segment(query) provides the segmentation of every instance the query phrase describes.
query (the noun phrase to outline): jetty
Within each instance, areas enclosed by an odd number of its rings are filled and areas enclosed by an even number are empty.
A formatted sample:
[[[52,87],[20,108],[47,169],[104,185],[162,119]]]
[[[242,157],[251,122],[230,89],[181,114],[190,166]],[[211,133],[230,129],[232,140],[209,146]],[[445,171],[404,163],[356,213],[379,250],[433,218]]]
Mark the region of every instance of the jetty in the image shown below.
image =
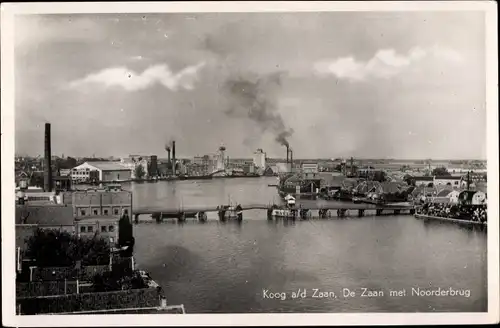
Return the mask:
[[[261,210],[266,211],[267,215],[262,216],[269,219],[272,217],[299,217],[303,219],[313,217],[327,218],[328,217],[345,217],[354,212],[359,217],[367,215],[369,211],[372,215],[379,216],[385,214],[392,214],[396,215],[405,214],[415,215],[415,210],[413,206],[409,204],[379,204],[357,203],[345,203],[322,201],[304,200],[300,200],[294,207],[290,207],[285,204],[247,204],[230,205],[186,206],[156,207],[141,207],[133,210],[133,215],[136,223],[139,223],[139,216],[144,215],[149,215],[159,223],[164,219],[176,219],[183,221],[188,218],[194,218],[203,221],[207,221],[207,213],[213,212],[218,214],[219,218],[223,221],[228,217],[242,219],[244,211],[255,210]]]

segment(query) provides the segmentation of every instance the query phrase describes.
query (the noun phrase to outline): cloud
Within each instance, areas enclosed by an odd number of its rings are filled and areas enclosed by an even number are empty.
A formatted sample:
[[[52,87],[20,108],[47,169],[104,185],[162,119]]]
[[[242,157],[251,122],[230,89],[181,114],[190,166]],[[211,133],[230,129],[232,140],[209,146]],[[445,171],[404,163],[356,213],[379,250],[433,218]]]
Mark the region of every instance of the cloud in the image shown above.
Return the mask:
[[[151,66],[141,73],[137,73],[125,67],[120,67],[108,68],[95,73],[90,74],[83,78],[70,83],[68,87],[73,89],[92,84],[104,85],[106,87],[120,87],[128,91],[134,91],[143,90],[158,83],[171,90],[176,91],[180,89],[193,90],[195,81],[198,79],[198,73],[201,68],[205,66],[205,62],[201,62],[195,65],[187,67],[177,73],[173,73],[168,66],[164,64]]]
[[[371,78],[390,78],[400,74],[415,64],[426,58],[433,58],[457,64],[462,62],[463,58],[459,53],[452,49],[438,46],[434,46],[426,49],[420,47],[416,47],[412,49],[405,55],[398,54],[394,49],[384,49],[380,50],[370,59],[366,61],[359,61],[352,57],[344,57],[331,60],[321,61],[315,64],[314,69],[317,74],[322,75],[334,75],[338,78],[354,81],[364,81]]]

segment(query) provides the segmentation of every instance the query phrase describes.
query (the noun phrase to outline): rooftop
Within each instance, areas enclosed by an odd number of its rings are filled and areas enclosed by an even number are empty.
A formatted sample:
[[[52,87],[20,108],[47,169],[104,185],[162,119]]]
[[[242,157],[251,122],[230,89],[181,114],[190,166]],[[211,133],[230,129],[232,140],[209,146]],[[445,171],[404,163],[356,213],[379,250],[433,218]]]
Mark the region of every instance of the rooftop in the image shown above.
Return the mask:
[[[31,206],[29,205],[16,205],[15,224],[23,224],[23,218],[25,218],[24,224],[35,224],[56,226],[65,225],[73,225],[73,208],[62,205]]]
[[[130,169],[126,167],[119,162],[86,162],[87,164],[96,168],[103,171],[129,171]]]

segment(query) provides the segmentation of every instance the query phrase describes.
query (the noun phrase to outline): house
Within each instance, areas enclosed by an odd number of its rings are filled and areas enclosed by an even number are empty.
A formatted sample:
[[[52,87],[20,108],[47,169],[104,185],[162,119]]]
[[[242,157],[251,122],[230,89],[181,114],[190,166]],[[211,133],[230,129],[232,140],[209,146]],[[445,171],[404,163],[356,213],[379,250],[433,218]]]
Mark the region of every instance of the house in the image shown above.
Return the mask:
[[[120,218],[116,216],[96,215],[98,216],[92,216],[80,217],[76,218],[74,224],[76,232],[79,237],[91,237],[97,235],[107,240],[112,245],[118,242],[118,233],[119,227],[118,223]]]
[[[27,246],[26,244],[27,238],[33,235],[38,228],[56,230],[74,233],[75,229],[73,218],[73,212],[71,207],[59,205],[29,206],[31,205],[17,205],[15,210],[16,238],[16,248],[20,248],[21,250],[25,250]]]
[[[459,200],[460,191],[458,190],[452,190],[447,196],[448,200],[449,198],[449,203],[454,204],[458,204]]]
[[[430,187],[434,185],[434,177],[430,176],[419,176],[417,177],[413,177],[412,179],[414,182],[416,187],[417,186],[425,186]]]
[[[131,169],[123,165],[119,162],[86,162],[72,169],[71,176],[73,181],[77,180],[97,178],[98,181],[126,181],[132,179],[132,173]],[[98,172],[96,177],[95,174],[90,172]]]
[[[476,191],[473,196],[472,199],[472,204],[474,205],[478,205],[485,204],[486,202],[487,196],[486,198],[486,193],[485,193],[481,191]]]
[[[435,176],[433,182],[435,186],[444,186],[444,185],[456,187],[460,187],[461,185],[462,180],[463,180],[461,176],[439,176],[441,177]]]
[[[472,204],[473,199],[474,195],[477,192],[469,190],[465,190],[461,192],[460,193],[458,199],[460,203],[467,204]]]

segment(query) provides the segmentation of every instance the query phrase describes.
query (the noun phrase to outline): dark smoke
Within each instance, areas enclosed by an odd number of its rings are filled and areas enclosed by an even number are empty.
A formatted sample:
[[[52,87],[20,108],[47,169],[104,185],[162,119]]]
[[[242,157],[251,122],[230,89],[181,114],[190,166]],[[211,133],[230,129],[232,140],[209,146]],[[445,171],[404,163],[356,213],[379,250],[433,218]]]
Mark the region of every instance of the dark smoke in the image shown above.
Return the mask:
[[[278,110],[276,103],[276,95],[281,85],[282,73],[279,72],[254,79],[240,77],[236,79],[228,79],[224,85],[224,90],[227,94],[229,99],[229,108],[224,112],[230,117],[248,118],[257,123],[263,132],[272,132],[275,136],[275,140],[282,145],[289,146],[288,138],[294,133],[293,129],[287,128],[283,119]]]

